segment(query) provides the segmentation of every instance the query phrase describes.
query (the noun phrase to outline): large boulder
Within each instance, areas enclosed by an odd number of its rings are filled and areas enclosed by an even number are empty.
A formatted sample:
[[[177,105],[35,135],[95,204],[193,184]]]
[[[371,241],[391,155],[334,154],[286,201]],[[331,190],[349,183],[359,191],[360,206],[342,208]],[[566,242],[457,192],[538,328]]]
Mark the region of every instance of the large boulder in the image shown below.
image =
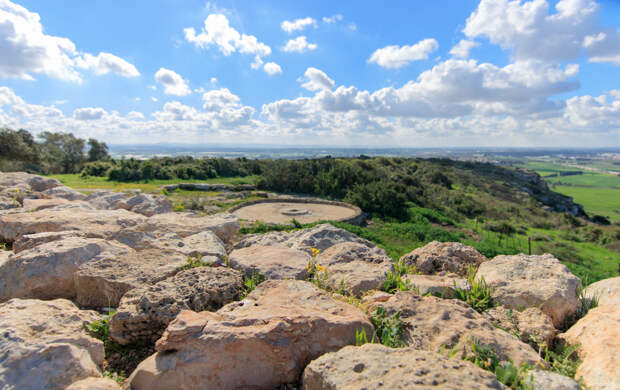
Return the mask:
[[[312,359],[354,343],[356,331],[363,330],[372,335],[373,329],[365,314],[355,307],[331,298],[329,294],[304,281],[288,280],[268,280],[259,285],[245,300],[227,305],[215,313],[182,311],[170,325],[156,345],[157,353],[141,363],[128,380],[133,390],[153,390],[175,388],[237,388],[272,389],[281,385],[297,381],[304,368]]]
[[[21,207],[21,205],[15,198],[7,196],[4,196],[0,195],[0,210],[7,210],[16,209]]]
[[[16,253],[18,253],[28,249],[31,249],[39,245],[50,242],[60,240],[71,237],[85,237],[85,234],[74,230],[69,231],[51,232],[47,232],[23,235],[13,242],[12,250]]]
[[[28,213],[10,214],[0,215],[0,239],[8,242],[12,242],[24,235],[29,234],[48,232],[56,232],[72,230],[79,231],[92,238],[106,238],[121,230],[133,227],[145,221],[147,217],[124,210],[87,210],[79,204],[75,207],[59,208],[63,206]],[[72,205],[79,202],[70,202],[67,206]]]
[[[210,230],[206,230],[186,237],[182,237],[175,233],[171,233],[151,240],[147,245],[151,247],[157,248],[174,250],[187,256],[194,257],[200,256],[204,262],[211,263],[217,262],[224,263],[227,255],[225,245],[216,234]]]
[[[231,302],[240,298],[243,291],[243,281],[240,273],[232,269],[223,267],[199,267],[186,270],[153,285],[134,289],[130,291],[122,298],[120,306],[110,321],[110,334],[113,339],[123,345],[139,342],[154,343],[161,335],[167,326],[177,315],[181,310],[206,311],[214,311]]]
[[[23,211],[28,212],[38,211],[40,210],[47,209],[63,205],[69,202],[68,200],[61,198],[39,199],[30,199],[28,198],[23,200]]]
[[[432,295],[439,296],[443,298],[454,298],[456,293],[455,286],[460,289],[464,289],[468,288],[467,280],[455,274],[438,275],[406,274],[403,279],[410,285],[412,290],[416,292],[420,295]]]
[[[231,214],[218,214],[210,216],[201,216],[197,214],[189,213],[168,213],[158,214],[151,217],[140,227],[141,231],[148,232],[154,232],[158,236],[163,234],[174,233],[182,237],[187,237],[206,230],[211,231],[217,235],[223,242],[230,242],[240,227],[237,217]]]
[[[147,216],[154,216],[152,215],[172,212],[173,208],[173,203],[164,196],[149,195],[143,194],[138,194],[125,201],[131,211]]]
[[[578,354],[583,363],[578,367],[575,379],[582,378],[588,388],[594,390],[614,390],[620,388],[620,310],[618,306],[604,305],[592,309],[565,333],[558,337],[571,344],[579,345]]]
[[[69,237],[64,239],[43,244],[36,247],[11,256],[4,264],[0,265],[0,302],[12,298],[28,298],[49,299],[62,298],[71,299],[76,296],[74,274],[82,264],[103,258],[116,257],[132,252],[131,248],[114,242],[100,239],[89,239],[77,237]]]
[[[407,254],[401,257],[400,261],[404,264],[410,265],[414,265],[419,272],[430,275],[438,274],[453,273],[457,274],[463,277],[467,276],[469,266],[476,268],[488,259],[478,252],[475,248],[456,242],[442,242],[434,241],[422,247],[418,248]]]
[[[571,273],[569,269],[553,256],[549,254],[538,256],[531,256],[520,254],[511,256],[501,255],[481,264],[476,275],[476,279],[484,278],[488,285],[493,288],[492,296],[504,306],[510,309],[522,309],[530,307],[538,307],[551,318],[555,327],[559,329],[578,307],[578,291],[581,287],[581,282],[579,278]]]
[[[605,279],[592,284],[587,287],[585,292],[587,297],[597,300],[599,306],[606,305],[610,305],[620,307],[620,276],[618,277]]]
[[[483,345],[491,347],[500,360],[505,361],[509,359],[519,366],[523,363],[536,364],[542,364],[542,359],[530,346],[522,342],[513,335],[497,328],[481,314],[475,311],[463,301],[443,299],[431,296],[423,297],[411,291],[404,292],[400,291],[386,300],[382,298],[375,303],[370,302],[367,309],[371,312],[381,306],[386,310],[387,315],[393,315],[400,312],[400,319],[405,323],[404,332],[405,344],[420,350],[442,352],[447,353],[452,350],[459,356],[463,357],[471,353],[471,343],[476,341]]]
[[[358,297],[367,291],[381,288],[386,279],[387,273],[394,271],[394,266],[393,262],[381,248],[370,248],[369,246],[356,242],[344,242],[332,246],[321,252],[316,259],[317,264],[325,267],[328,285],[333,289],[337,289],[343,284],[345,289],[353,295]]]
[[[110,379],[106,378],[98,378],[90,377],[92,378],[83,379],[72,384],[65,390],[121,390],[121,387],[114,381]]]
[[[73,382],[90,377],[101,377],[99,368],[104,358],[103,343],[87,334],[84,329],[84,323],[99,320],[100,316],[94,312],[80,310],[69,301],[62,299],[48,301],[13,299],[0,305],[0,389],[36,389],[63,390]]]
[[[506,389],[491,372],[481,369],[472,363],[458,359],[450,359],[436,352],[422,351],[411,348],[395,349],[376,344],[366,344],[360,347],[347,346],[336,352],[326,354],[313,361],[304,369],[302,390],[363,389],[451,389],[455,390],[466,389]]]
[[[52,188],[48,189],[42,192],[45,195],[49,197],[54,198],[64,199],[70,201],[81,200],[85,200],[87,196],[82,193],[71,188],[66,186],[59,186]]]
[[[507,309],[502,306],[498,306],[485,311],[483,314],[488,319],[496,326],[518,337],[524,342],[536,347],[541,343],[550,347],[557,331],[553,325],[551,318],[538,308],[528,308],[522,311]]]
[[[229,256],[230,267],[243,271],[245,275],[249,277],[256,272],[268,279],[298,279],[302,280],[308,278],[307,266],[312,257],[305,252],[299,250],[276,246],[263,246],[258,245],[233,250]]]
[[[99,190],[101,191],[96,191],[87,196],[85,200],[92,205],[97,209],[102,210],[109,210],[122,209],[129,210],[129,207],[126,202],[127,194],[121,192],[117,192],[108,190]]]
[[[330,224],[326,223],[315,226],[311,228],[303,229],[291,232],[278,232],[274,231],[263,234],[254,234],[246,236],[235,245],[236,249],[257,245],[266,246],[282,246],[305,251],[311,254],[313,249],[317,249],[323,251],[339,243],[350,242],[358,243],[367,246],[378,253],[384,253],[381,249],[371,242],[361,238],[343,229],[337,228]]]
[[[0,173],[0,188],[16,187],[25,188],[32,191],[38,192],[42,192],[52,188],[63,185],[58,180],[30,174],[22,172],[12,172],[10,173]]]
[[[80,266],[74,274],[76,297],[77,303],[83,307],[94,308],[117,307],[123,295],[128,291],[135,288],[152,285],[177,273],[181,268],[187,264],[187,257],[181,253],[168,250],[148,249],[138,252],[130,251],[123,255],[111,257],[107,256],[90,261]]]

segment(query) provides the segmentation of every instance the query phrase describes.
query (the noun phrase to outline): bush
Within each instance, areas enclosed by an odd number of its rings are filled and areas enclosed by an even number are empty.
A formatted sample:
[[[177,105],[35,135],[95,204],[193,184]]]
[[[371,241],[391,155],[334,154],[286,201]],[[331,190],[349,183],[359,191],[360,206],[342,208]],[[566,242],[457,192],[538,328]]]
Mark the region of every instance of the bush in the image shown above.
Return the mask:
[[[85,164],[80,174],[82,176],[89,176],[104,177],[108,176],[108,172],[113,166],[113,164],[109,162],[102,162],[98,161],[96,162],[92,162]]]
[[[397,312],[390,316],[384,307],[378,306],[371,314],[371,320],[375,328],[378,340],[385,346],[393,348],[401,348],[406,346],[403,337],[404,337],[403,333],[405,324],[400,318],[400,313]]]

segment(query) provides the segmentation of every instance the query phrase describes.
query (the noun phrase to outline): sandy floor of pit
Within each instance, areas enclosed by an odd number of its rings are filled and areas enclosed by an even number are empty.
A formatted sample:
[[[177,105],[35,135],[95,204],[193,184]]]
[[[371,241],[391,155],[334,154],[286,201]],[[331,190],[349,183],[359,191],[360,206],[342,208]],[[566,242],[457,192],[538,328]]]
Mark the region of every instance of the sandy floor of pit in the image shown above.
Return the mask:
[[[322,220],[337,220],[354,217],[357,213],[352,209],[335,205],[311,203],[307,204],[301,203],[277,202],[279,203],[260,203],[243,207],[233,212],[237,216],[242,219],[272,223],[287,223],[294,219],[303,224],[310,223]],[[292,215],[285,215],[281,212],[291,209],[301,209],[310,211],[309,214],[290,216]]]

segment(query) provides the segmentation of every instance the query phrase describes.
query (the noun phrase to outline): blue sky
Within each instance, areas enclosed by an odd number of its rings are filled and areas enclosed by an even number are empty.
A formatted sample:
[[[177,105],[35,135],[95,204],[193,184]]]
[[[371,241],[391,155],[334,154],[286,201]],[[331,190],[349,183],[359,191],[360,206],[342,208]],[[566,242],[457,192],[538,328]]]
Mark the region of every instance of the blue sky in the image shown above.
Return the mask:
[[[61,8],[58,2],[0,0],[0,103],[0,126],[23,127],[36,133],[45,130],[70,131],[84,137],[96,137],[111,143],[189,143],[402,146],[620,146],[620,1],[570,0],[393,1],[383,4],[355,1],[239,1],[217,2],[160,0],[124,2],[115,7],[108,1],[63,1]]]

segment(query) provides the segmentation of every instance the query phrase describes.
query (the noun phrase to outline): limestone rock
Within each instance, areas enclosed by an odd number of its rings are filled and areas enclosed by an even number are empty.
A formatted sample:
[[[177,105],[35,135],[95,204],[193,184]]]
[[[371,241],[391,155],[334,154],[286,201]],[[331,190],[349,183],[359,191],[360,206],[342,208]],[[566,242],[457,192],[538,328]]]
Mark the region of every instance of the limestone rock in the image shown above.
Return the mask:
[[[201,256],[204,261],[208,263],[218,262],[223,264],[227,255],[224,244],[213,231],[206,230],[186,237],[181,237],[175,233],[171,233],[151,240],[148,245],[155,248],[168,249],[177,251],[187,256],[194,257]]]
[[[69,201],[65,199],[61,198],[53,198],[49,199],[23,199],[23,207],[24,211],[29,212],[41,210],[56,207],[68,203]]]
[[[80,231],[89,237],[100,238],[106,238],[123,229],[131,228],[145,221],[147,217],[124,210],[88,210],[81,207],[80,202],[71,202],[66,206],[78,204],[74,207],[46,209],[29,213],[12,214],[0,215],[0,239],[5,241],[12,242],[24,235],[29,234],[48,232],[57,232],[71,230]]]
[[[243,282],[239,272],[229,268],[221,267],[197,267],[180,272],[173,277],[161,281],[151,286],[134,289],[125,294],[117,311],[110,321],[110,335],[116,341],[122,344],[128,344],[141,341],[154,343],[161,335],[167,326],[177,315],[182,310],[207,311],[214,311],[239,298],[243,290]]]
[[[216,313],[182,311],[168,327],[162,338],[155,344],[158,352],[141,363],[128,380],[134,390],[153,390],[175,388],[238,388],[271,389],[285,383],[295,382],[310,361],[327,352],[335,351],[346,345],[354,344],[356,330],[365,329],[369,335],[373,332],[372,327],[365,315],[355,307],[333,299],[326,293],[308,282],[292,280],[269,280],[260,284],[245,300],[226,305]]]
[[[531,344],[534,348],[539,343],[543,343],[550,347],[555,336],[556,332],[550,317],[543,312],[538,308],[528,308],[523,311],[513,310],[500,306],[489,309],[482,314],[493,323],[508,332],[518,337],[524,342]]]
[[[18,253],[28,249],[31,249],[39,245],[50,242],[60,240],[71,237],[84,237],[84,234],[77,231],[62,231],[58,232],[48,232],[31,234],[20,236],[13,244],[13,252]]]
[[[147,216],[154,216],[152,215],[172,212],[173,206],[172,202],[167,199],[163,196],[157,196],[142,194],[138,194],[126,200],[125,202],[131,211],[137,213]]]
[[[341,283],[344,283],[345,288],[352,294],[358,297],[367,291],[381,288],[386,279],[387,273],[394,271],[393,262],[381,248],[371,248],[366,245],[355,242],[345,242],[331,246],[319,254],[316,260],[318,264],[326,268],[328,278],[327,282],[335,289],[338,289]]]
[[[283,247],[271,246],[257,246],[259,245],[239,249],[232,251],[229,257],[230,266],[244,272],[246,276],[251,277],[252,273],[256,272],[268,279],[306,279],[309,275],[306,268],[311,257],[308,253],[297,250]]]
[[[187,257],[180,253],[168,250],[149,249],[137,252],[130,251],[123,255],[99,258],[79,266],[74,275],[76,296],[77,303],[84,307],[90,308],[117,307],[123,295],[129,290],[154,284],[177,273],[181,267],[187,264]]]
[[[246,236],[235,245],[235,249],[258,245],[267,246],[282,246],[305,251],[311,253],[312,248],[322,251],[339,243],[350,242],[358,243],[367,246],[378,253],[382,253],[381,249],[371,242],[361,238],[343,229],[337,228],[330,224],[326,223],[309,228],[295,231],[289,233],[272,231],[264,234],[253,234]]]
[[[69,237],[64,239],[43,244],[31,249],[23,251],[10,257],[8,261],[0,266],[0,302],[12,298],[31,298],[46,299],[65,298],[70,299],[76,296],[74,274],[80,265],[103,258],[120,256],[131,251],[129,247],[116,243],[100,239],[88,239],[76,237]]]
[[[230,242],[238,230],[240,226],[236,217],[231,214],[218,214],[210,216],[202,216],[191,213],[173,213],[168,213],[158,214],[151,217],[141,226],[142,231],[147,232],[155,232],[156,236],[170,233],[174,233],[182,237],[190,236],[206,230],[211,231],[217,235],[223,242]]]
[[[121,387],[114,381],[110,379],[106,378],[87,378],[74,383],[65,389],[68,390],[121,390]]]
[[[5,187],[15,187],[17,186],[30,189],[31,191],[42,192],[51,188],[57,187],[62,185],[58,180],[30,174],[22,172],[12,172],[10,173],[0,173],[0,188]]]
[[[442,242],[434,241],[401,257],[400,261],[404,264],[415,265],[416,269],[424,274],[441,274],[446,272],[458,274],[463,277],[467,277],[468,267],[472,266],[476,268],[488,259],[478,252],[475,248],[456,242]]]
[[[94,312],[80,310],[69,301],[62,299],[48,301],[13,299],[0,305],[0,389],[55,389],[62,390],[72,383],[84,378],[101,376],[99,369],[104,357],[103,343],[84,332],[84,323],[99,320],[100,316]]]
[[[404,278],[404,280],[408,281],[413,290],[415,291],[420,295],[427,295],[427,294],[439,296],[443,298],[455,298],[455,283],[457,288],[464,289],[468,287],[467,281],[455,274],[437,275],[429,275],[407,274]]]
[[[481,344],[491,346],[500,360],[510,359],[517,365],[527,362],[531,364],[542,364],[542,360],[530,346],[522,342],[514,336],[495,327],[482,315],[478,313],[462,301],[443,299],[431,296],[427,297],[422,297],[411,291],[398,292],[386,301],[371,304],[367,307],[371,312],[379,306],[384,307],[389,315],[400,312],[402,321],[406,324],[405,332],[405,343],[419,350],[434,351],[448,353],[453,347],[459,356],[467,355],[470,350],[470,342],[477,339]]]
[[[15,209],[21,207],[20,203],[15,199],[13,197],[3,196],[0,195],[0,210],[6,210]]]
[[[599,306],[606,305],[610,305],[620,307],[620,276],[618,277],[605,279],[592,284],[587,287],[585,292],[587,297],[596,298]]]
[[[303,390],[330,390],[334,389],[345,390],[378,389],[378,388],[393,389],[506,389],[492,373],[481,369],[469,362],[457,359],[450,359],[436,352],[422,351],[411,348],[395,349],[376,344],[366,344],[360,347],[347,346],[336,352],[326,354],[311,362],[304,371],[303,380]]]
[[[580,390],[579,384],[573,379],[553,372],[541,370],[534,370],[527,373],[528,377],[526,380],[526,384],[530,385],[535,390]]]
[[[500,255],[489,261],[482,263],[476,275],[476,279],[484,278],[489,286],[493,288],[492,296],[507,308],[514,309],[537,307],[550,316],[556,328],[561,328],[567,317],[571,316],[577,308],[578,302],[577,292],[581,285],[580,279],[571,273],[568,268],[552,255],[530,256],[521,254],[510,256]]]
[[[620,388],[620,339],[620,310],[618,306],[604,305],[591,310],[565,333],[558,336],[570,344],[579,344],[578,354],[583,363],[578,367],[575,379],[582,378],[590,390],[614,390]]]
[[[71,188],[66,186],[56,186],[58,187],[51,188],[44,191],[42,193],[50,197],[64,199],[70,201],[81,200],[85,200],[87,196],[82,193]]]
[[[121,192],[117,192],[106,190],[96,191],[87,196],[85,200],[89,203],[93,205],[96,209],[103,210],[109,210],[122,209],[129,210],[129,207],[126,202],[127,195]]]

